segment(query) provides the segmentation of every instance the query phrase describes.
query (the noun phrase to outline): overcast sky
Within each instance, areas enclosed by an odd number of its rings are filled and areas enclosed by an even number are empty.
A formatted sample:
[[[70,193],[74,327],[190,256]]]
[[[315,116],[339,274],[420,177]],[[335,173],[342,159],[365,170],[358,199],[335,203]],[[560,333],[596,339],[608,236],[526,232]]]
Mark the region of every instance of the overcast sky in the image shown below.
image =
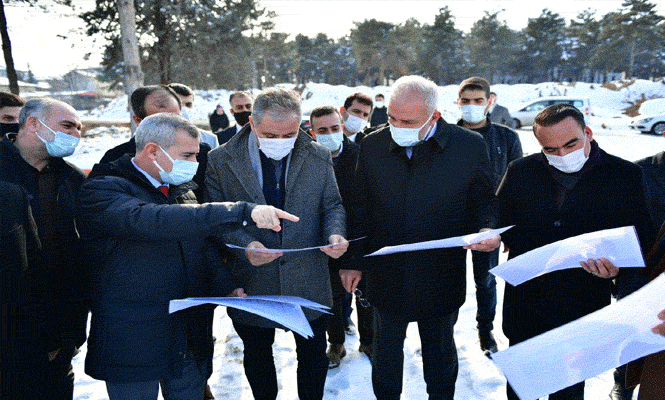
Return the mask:
[[[520,30],[526,26],[529,18],[537,18],[546,7],[564,16],[568,20],[576,18],[579,12],[590,8],[602,15],[620,8],[623,0],[558,0],[552,1],[528,0],[324,0],[260,0],[261,5],[277,13],[276,30],[294,35],[301,33],[311,37],[322,31],[330,37],[337,38],[348,34],[356,22],[374,18],[379,20],[398,24],[415,17],[421,24],[432,24],[439,9],[446,5],[451,9],[459,29],[468,32],[473,23],[484,15],[484,11],[492,12],[502,10],[499,18],[506,21],[513,30]],[[83,35],[83,22],[74,16],[70,8],[53,5],[45,12],[37,8],[18,3],[10,5],[5,5],[16,68],[24,71],[29,67],[37,76],[53,76],[65,73],[74,68],[100,65],[103,43]],[[94,7],[94,0],[74,0],[77,12]],[[661,15],[665,15],[665,1],[654,0]],[[4,59],[0,59],[0,65],[4,67]]]

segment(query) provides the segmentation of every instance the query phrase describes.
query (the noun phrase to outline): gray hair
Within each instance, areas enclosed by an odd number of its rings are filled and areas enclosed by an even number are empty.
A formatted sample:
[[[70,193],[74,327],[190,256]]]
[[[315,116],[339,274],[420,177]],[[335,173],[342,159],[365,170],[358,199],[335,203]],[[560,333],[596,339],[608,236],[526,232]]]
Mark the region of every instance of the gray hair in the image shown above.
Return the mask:
[[[135,132],[136,149],[139,151],[143,149],[147,143],[155,143],[165,149],[174,145],[177,131],[183,131],[192,137],[200,139],[200,134],[198,128],[184,118],[178,115],[169,113],[158,113],[147,117],[141,121]]]
[[[265,114],[270,115],[275,121],[283,121],[293,118],[301,120],[301,99],[299,94],[292,90],[288,90],[277,88],[269,88],[260,93],[255,99],[252,110],[252,117],[255,123],[259,123]]]
[[[429,114],[433,113],[436,109],[438,104],[438,89],[436,84],[432,81],[423,77],[414,75],[404,76],[395,81],[392,87],[391,99],[404,94],[413,94],[417,95],[423,99],[426,105],[428,113]]]
[[[51,98],[40,98],[27,101],[20,111],[18,120],[19,126],[19,130],[23,128],[27,120],[30,116],[34,116],[43,121],[50,116],[51,109],[55,106],[63,106],[71,108],[68,104],[62,102]]]

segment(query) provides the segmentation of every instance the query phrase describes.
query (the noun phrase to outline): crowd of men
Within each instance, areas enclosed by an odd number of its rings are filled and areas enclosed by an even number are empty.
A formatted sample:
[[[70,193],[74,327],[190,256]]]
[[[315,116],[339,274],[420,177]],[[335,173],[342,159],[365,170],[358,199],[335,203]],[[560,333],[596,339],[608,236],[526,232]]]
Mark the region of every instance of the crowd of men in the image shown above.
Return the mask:
[[[16,399],[73,399],[72,359],[87,339],[86,374],[105,382],[110,399],[157,399],[160,386],[164,399],[214,399],[207,382],[212,372],[214,306],[199,306],[169,315],[169,300],[188,297],[267,295],[297,296],[331,307],[332,314],[305,310],[314,336],[306,338],[294,333],[297,359],[297,389],[300,400],[322,399],[328,369],[340,367],[347,352],[344,344],[354,295],[361,352],[371,359],[373,391],[377,399],[399,399],[402,393],[403,351],[408,323],[417,322],[428,398],[453,400],[459,366],[453,330],[466,295],[466,253],[471,250],[477,303],[477,327],[481,352],[490,357],[499,349],[493,334],[497,302],[496,283],[489,270],[497,265],[501,242],[511,258],[559,240],[603,229],[634,225],[649,263],[647,270],[619,269],[606,258],[589,259],[578,268],[545,274],[519,286],[505,285],[502,329],[512,346],[588,314],[632,292],[665,269],[658,230],[665,217],[665,177],[663,152],[634,164],[602,151],[579,109],[560,103],[538,113],[532,130],[543,151],[524,157],[519,139],[486,80],[475,76],[462,81],[457,92],[461,119],[452,124],[442,119],[436,84],[419,76],[404,76],[394,83],[387,108],[383,94],[354,93],[341,105],[328,105],[311,110],[309,131],[302,130],[302,103],[298,92],[270,87],[257,94],[239,91],[230,95],[230,112],[237,123],[231,127],[220,104],[210,117],[211,132],[202,131],[185,118],[195,100],[194,91],[182,84],[143,86],[130,97],[136,131],[129,141],[109,150],[88,175],[64,159],[74,153],[81,136],[81,121],[74,108],[48,97],[24,102],[20,97],[0,92],[0,184],[2,311],[0,397]],[[244,311],[226,310],[243,344],[243,368],[255,399],[276,399],[279,389],[272,348],[278,323]],[[506,233],[470,246],[362,257],[382,247],[459,236],[514,224]],[[662,388],[661,361],[646,362],[641,398],[659,398]],[[632,399],[632,389],[625,383],[626,367],[617,369],[611,399]],[[584,399],[583,382],[549,395],[549,399]],[[264,249],[297,249],[326,245],[320,251],[268,252]],[[508,400],[518,399],[508,382]],[[665,334],[665,324],[653,329]]]

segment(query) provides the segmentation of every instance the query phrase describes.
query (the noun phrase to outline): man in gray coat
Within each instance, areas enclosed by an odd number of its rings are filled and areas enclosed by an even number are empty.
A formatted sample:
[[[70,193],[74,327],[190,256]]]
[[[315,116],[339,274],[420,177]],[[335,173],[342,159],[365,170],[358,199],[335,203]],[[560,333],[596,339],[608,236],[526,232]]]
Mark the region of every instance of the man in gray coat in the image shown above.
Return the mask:
[[[338,258],[345,252],[348,244],[345,238],[345,215],[335,178],[330,151],[315,142],[305,133],[299,130],[301,115],[301,100],[297,93],[280,89],[268,89],[256,97],[248,124],[226,143],[210,153],[206,181],[206,196],[208,201],[249,201],[259,204],[280,205],[283,209],[300,217],[299,223],[284,221],[281,231],[266,233],[252,227],[222,235],[222,240],[226,243],[242,246],[248,250],[233,253],[230,264],[231,272],[249,295],[286,295],[302,297],[328,306],[332,306],[332,299],[327,256]],[[237,310],[228,310],[236,331],[244,342],[244,364],[245,372],[255,399],[276,399],[278,388],[272,350],[276,327],[281,327],[269,320]],[[306,309],[305,313],[315,335],[309,340],[294,333],[298,363],[297,374],[299,396],[301,400],[322,398],[328,366],[326,354],[326,331],[328,319],[326,314]],[[284,253],[268,253],[251,250],[256,248],[295,249],[322,245],[331,245],[318,250]]]
[[[490,107],[488,115],[489,118],[492,123],[504,125],[510,128],[515,128],[515,122],[511,116],[509,110],[505,107],[498,105],[497,100],[497,96],[495,92],[490,92]]]

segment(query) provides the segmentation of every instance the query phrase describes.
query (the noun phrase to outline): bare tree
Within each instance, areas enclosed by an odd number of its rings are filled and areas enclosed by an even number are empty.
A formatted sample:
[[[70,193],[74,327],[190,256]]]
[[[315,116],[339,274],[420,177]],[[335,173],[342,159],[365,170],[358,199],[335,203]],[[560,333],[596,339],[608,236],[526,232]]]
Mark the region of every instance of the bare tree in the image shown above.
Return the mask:
[[[2,38],[2,46],[5,62],[8,81],[9,79],[9,89],[14,95],[19,95],[18,77],[15,69],[8,30],[7,22],[4,9],[4,2],[0,0],[0,34]]]

